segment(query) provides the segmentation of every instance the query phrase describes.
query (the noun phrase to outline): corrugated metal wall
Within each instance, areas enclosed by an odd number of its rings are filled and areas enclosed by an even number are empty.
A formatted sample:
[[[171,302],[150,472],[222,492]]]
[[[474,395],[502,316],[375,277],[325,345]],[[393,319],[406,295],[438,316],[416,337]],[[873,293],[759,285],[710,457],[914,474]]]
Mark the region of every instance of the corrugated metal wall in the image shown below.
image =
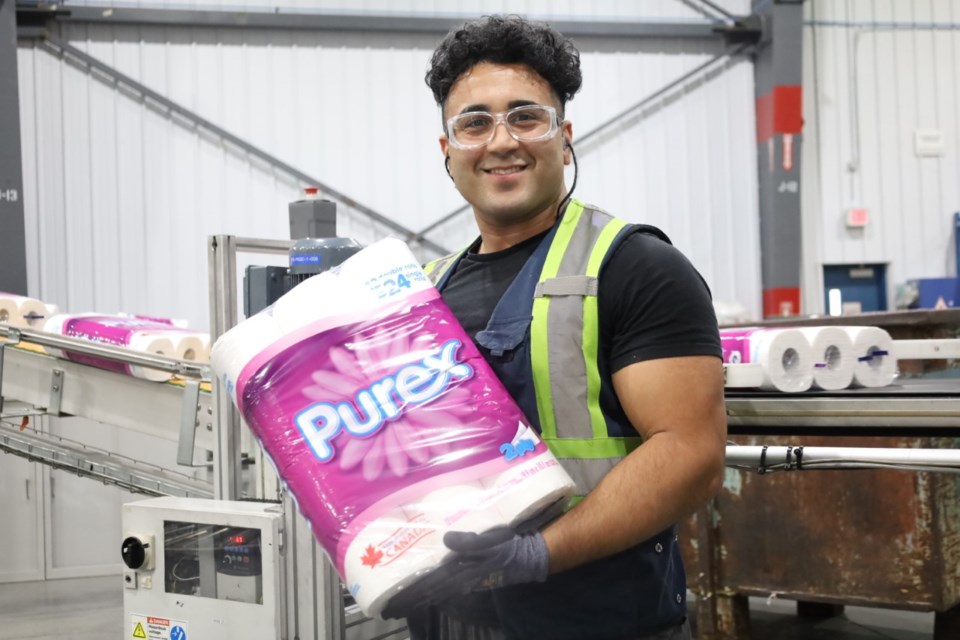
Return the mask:
[[[44,48],[22,45],[19,51],[20,87],[30,292],[72,311],[133,311],[187,318],[196,326],[207,326],[206,236],[217,233],[273,238],[288,238],[286,205],[298,195],[298,184],[187,125]],[[445,174],[437,144],[439,113],[421,79],[438,36],[416,34],[293,32],[186,27],[71,25],[60,36],[80,49],[409,228],[420,230],[463,204]],[[578,196],[629,219],[661,225],[704,274],[718,299],[737,300],[759,314],[759,281],[752,67],[741,59],[694,83],[580,150]],[[581,38],[585,86],[567,111],[579,136],[720,52],[721,45],[618,38]],[[699,18],[679,0],[653,2],[511,2],[508,10],[553,16]],[[470,214],[464,214],[438,229],[431,239],[452,249],[475,235]],[[437,11],[440,3],[342,2],[323,6],[351,10]],[[345,209],[340,232],[368,242],[386,234],[386,230]],[[504,2],[442,3],[442,11],[486,13],[506,9]],[[745,0],[726,4],[732,11],[746,11]]]
[[[805,309],[823,309],[822,264],[888,263],[888,299],[892,300],[895,285],[911,278],[956,276],[951,219],[960,206],[960,5],[953,0],[845,0],[816,0],[807,3],[805,35],[805,191],[803,195],[805,235]],[[915,151],[916,130],[939,129],[945,143],[942,157],[918,157]],[[868,208],[871,222],[863,229],[847,229],[844,211],[854,205]]]

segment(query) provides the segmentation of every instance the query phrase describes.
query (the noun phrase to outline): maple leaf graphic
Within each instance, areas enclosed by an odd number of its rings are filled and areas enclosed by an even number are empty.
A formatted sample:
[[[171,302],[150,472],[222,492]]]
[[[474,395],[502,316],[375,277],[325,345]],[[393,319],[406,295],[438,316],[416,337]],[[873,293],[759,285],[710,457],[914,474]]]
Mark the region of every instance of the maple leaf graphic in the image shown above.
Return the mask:
[[[383,556],[383,552],[375,549],[372,545],[368,545],[365,551],[365,555],[360,558],[363,565],[373,567],[379,564]]]

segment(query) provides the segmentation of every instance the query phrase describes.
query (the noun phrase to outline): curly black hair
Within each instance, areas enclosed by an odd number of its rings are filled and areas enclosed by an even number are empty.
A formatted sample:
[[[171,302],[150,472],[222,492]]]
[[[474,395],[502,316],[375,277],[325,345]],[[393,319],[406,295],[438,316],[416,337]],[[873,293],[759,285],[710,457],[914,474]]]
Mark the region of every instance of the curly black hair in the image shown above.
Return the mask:
[[[547,25],[529,22],[517,15],[500,16],[494,15],[465,23],[462,27],[452,30],[439,45],[432,56],[430,68],[425,77],[426,84],[430,87],[438,105],[443,106],[454,83],[467,71],[480,62],[490,62],[500,64],[524,63],[547,81],[563,107],[581,87],[582,79],[580,68],[579,52],[569,39]]]

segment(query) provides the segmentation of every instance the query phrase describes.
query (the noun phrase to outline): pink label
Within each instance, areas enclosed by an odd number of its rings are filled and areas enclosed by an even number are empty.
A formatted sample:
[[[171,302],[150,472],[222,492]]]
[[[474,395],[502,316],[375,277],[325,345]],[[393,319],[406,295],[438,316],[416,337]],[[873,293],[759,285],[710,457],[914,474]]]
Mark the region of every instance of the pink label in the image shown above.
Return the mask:
[[[736,364],[743,363],[751,363],[753,360],[752,336],[763,331],[763,329],[753,328],[747,329],[721,330],[720,335],[724,363]]]
[[[67,320],[62,327],[62,335],[120,347],[127,347],[133,334],[143,331],[142,322],[114,316],[83,316]],[[103,369],[125,373],[129,373],[128,365],[122,363],[68,351],[66,355],[72,361]]]

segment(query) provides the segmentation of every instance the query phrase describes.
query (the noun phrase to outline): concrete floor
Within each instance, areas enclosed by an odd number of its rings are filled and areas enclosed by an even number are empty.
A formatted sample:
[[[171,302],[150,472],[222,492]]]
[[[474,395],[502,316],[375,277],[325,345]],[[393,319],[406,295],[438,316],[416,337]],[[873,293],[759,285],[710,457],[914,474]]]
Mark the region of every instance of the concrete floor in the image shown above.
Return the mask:
[[[8,584],[0,584],[0,640],[102,640],[123,638],[123,589],[119,576]],[[795,604],[790,601],[751,599],[751,626],[753,638],[760,640],[929,640],[933,635],[933,614],[853,607],[847,607],[842,616],[817,620],[798,618],[795,614]]]

